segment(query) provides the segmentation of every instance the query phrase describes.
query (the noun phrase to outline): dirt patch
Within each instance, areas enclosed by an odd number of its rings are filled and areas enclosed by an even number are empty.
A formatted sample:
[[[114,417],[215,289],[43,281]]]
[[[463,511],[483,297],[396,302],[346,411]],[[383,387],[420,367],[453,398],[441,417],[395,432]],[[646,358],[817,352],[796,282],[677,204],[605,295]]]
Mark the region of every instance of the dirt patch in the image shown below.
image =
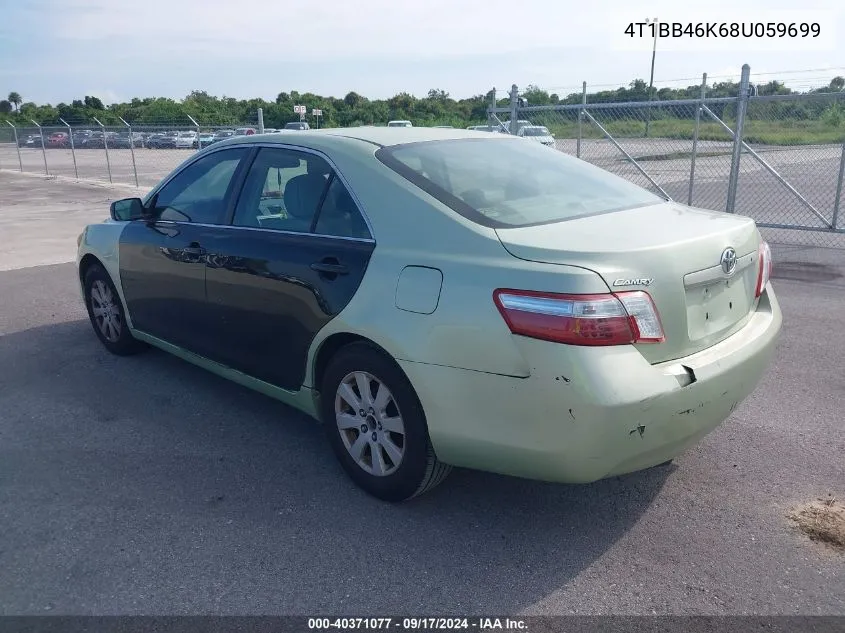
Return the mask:
[[[845,506],[837,502],[835,497],[829,494],[827,498],[821,499],[794,509],[788,516],[811,540],[825,543],[845,553]]]
[[[683,159],[689,159],[693,156],[691,151],[679,151],[675,152],[660,154],[652,154],[633,157],[637,162],[654,161],[665,161]],[[696,152],[696,158],[724,156],[731,156],[730,150],[724,151],[703,151]]]

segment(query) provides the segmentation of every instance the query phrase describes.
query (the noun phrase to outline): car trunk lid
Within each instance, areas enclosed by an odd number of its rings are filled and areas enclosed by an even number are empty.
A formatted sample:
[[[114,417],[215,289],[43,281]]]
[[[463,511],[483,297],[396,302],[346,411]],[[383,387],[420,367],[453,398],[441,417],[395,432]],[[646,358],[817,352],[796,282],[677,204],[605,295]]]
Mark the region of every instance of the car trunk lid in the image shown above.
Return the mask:
[[[544,263],[573,265],[592,270],[601,276],[611,291],[644,290],[650,294],[658,310],[666,339],[663,343],[636,345],[650,363],[664,362],[686,356],[711,346],[733,334],[745,324],[756,307],[756,291],[760,237],[754,221],[749,218],[696,209],[669,202],[626,210],[579,218],[551,224],[495,230],[504,247],[516,258]],[[734,249],[737,260],[735,269],[730,275],[724,272],[721,263],[722,254],[729,248]]]

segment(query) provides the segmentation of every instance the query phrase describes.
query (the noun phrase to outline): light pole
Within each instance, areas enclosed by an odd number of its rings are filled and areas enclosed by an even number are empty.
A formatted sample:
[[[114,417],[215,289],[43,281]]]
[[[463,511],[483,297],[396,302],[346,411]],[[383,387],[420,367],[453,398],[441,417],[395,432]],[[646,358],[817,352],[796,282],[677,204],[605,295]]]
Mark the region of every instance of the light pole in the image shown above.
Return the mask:
[[[654,33],[653,51],[652,54],[650,80],[648,94],[648,102],[650,103],[652,100],[655,60],[659,28],[658,27],[658,19],[656,18],[652,21]],[[651,107],[647,106],[647,117],[645,131],[645,137],[649,137],[649,133],[651,114]]]

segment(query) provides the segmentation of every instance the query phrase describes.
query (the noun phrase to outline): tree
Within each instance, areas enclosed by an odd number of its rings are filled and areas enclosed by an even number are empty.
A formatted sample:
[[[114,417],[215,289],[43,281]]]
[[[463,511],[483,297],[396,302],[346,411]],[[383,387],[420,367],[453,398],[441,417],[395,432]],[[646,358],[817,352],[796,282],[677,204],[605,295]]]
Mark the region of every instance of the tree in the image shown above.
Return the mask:
[[[0,100],[0,114],[9,114],[12,110],[12,104],[7,100]]]
[[[94,96],[84,96],[84,102],[85,106],[97,110],[104,110],[105,108],[101,100]]]
[[[529,105],[548,105],[550,102],[549,94],[535,85],[532,84],[527,86],[525,90],[522,93],[522,97],[527,101]]]
[[[359,106],[362,101],[362,97],[358,94],[356,92],[352,91],[345,96],[343,100],[346,105],[351,108],[355,108]]]
[[[20,94],[14,91],[9,93],[7,98],[9,102],[15,106],[15,110],[18,111],[19,107],[23,101],[23,100]]]
[[[835,91],[842,91],[845,86],[845,78],[841,77],[842,76],[837,76],[832,79],[830,83],[830,88]]]

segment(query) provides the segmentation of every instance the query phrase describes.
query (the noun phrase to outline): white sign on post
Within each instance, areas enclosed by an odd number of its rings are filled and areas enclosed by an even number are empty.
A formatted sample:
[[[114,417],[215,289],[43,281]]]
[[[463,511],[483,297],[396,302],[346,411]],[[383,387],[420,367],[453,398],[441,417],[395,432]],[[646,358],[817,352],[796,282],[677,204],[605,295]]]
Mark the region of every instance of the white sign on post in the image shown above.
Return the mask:
[[[294,108],[294,113],[301,114],[305,114],[306,112],[306,107],[303,105],[295,105]]]
[[[315,116],[321,116],[322,114],[322,110],[320,109],[315,109],[317,108],[313,109],[312,110],[312,115]]]

